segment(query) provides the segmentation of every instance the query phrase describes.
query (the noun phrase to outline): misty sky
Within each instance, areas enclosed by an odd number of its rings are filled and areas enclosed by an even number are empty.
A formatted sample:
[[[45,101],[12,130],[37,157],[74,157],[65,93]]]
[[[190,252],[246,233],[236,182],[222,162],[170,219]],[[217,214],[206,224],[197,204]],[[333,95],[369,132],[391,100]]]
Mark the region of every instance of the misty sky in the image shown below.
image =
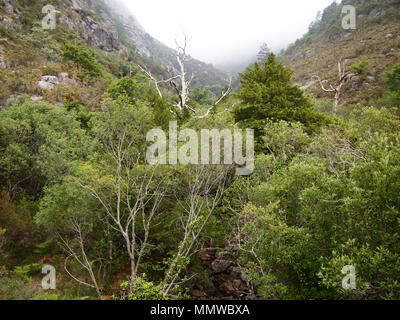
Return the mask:
[[[276,51],[286,46],[307,32],[309,24],[316,16],[317,12],[328,6],[334,0],[123,0],[149,34],[171,47],[175,49],[175,38],[181,34],[181,28],[192,38],[189,44],[189,52],[192,56],[205,62],[217,65],[225,65],[241,61],[246,61],[256,55],[259,47],[264,41],[268,43],[269,47]]]

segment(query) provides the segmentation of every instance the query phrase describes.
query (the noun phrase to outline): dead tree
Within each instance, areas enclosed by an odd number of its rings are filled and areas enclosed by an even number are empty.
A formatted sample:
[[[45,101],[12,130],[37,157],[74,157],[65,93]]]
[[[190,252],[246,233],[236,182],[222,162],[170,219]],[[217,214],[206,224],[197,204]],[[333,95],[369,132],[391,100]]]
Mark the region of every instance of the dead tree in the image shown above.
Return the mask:
[[[184,34],[183,44],[179,44],[176,40],[177,51],[176,49],[176,57],[179,67],[177,71],[174,67],[169,67],[168,70],[170,77],[162,80],[157,80],[146,67],[139,66],[142,72],[147,76],[149,80],[153,82],[160,97],[163,96],[160,88],[160,84],[164,83],[169,85],[176,94],[179,100],[179,101],[176,105],[180,113],[187,109],[191,111],[198,119],[206,118],[214,108],[220,104],[225,98],[229,96],[232,90],[232,79],[229,80],[229,85],[227,89],[223,91],[217,101],[208,109],[204,115],[198,115],[198,111],[191,107],[187,102],[190,100],[189,95],[190,86],[194,78],[193,74],[189,77],[187,76],[186,65],[187,62],[190,58],[187,53],[188,36]]]
[[[189,98],[189,89],[190,85],[194,77],[193,73],[189,79],[187,78],[186,69],[185,63],[189,58],[187,54],[187,45],[188,39],[186,34],[184,34],[184,40],[182,46],[176,40],[177,52],[176,56],[179,67],[178,77],[180,81],[180,88],[175,84],[173,80],[170,83],[177,92],[180,101],[178,105],[179,110],[182,111],[185,107],[192,111],[195,112],[191,107],[186,104]]]
[[[221,97],[209,108],[205,114],[201,116],[197,116],[197,118],[202,119],[207,117],[213,109],[217,107],[219,103],[221,103],[225,98],[229,96],[232,90],[232,77],[229,81],[229,85],[227,89],[221,93]]]
[[[327,80],[320,80],[322,79],[318,76],[316,75],[312,76],[319,81],[322,90],[326,92],[331,92],[335,93],[334,113],[336,114],[339,106],[340,104],[340,99],[342,92],[343,87],[350,73],[346,73],[345,61],[343,64],[340,60],[338,63],[338,83],[335,85],[330,84],[328,89],[323,85],[329,81]]]

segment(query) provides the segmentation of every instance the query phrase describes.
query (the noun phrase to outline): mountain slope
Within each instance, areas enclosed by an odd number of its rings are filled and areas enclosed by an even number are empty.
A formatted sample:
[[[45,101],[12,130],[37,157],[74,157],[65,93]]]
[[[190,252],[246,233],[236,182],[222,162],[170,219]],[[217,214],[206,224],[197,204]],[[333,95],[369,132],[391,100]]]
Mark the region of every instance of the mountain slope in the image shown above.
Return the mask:
[[[30,1],[20,0],[5,0],[0,3],[0,105],[6,106],[12,104],[21,97],[32,97],[32,99],[44,99],[54,103],[67,103],[75,101],[92,108],[96,108],[111,80],[131,74],[136,64],[148,68],[157,78],[168,77],[167,68],[177,68],[176,51],[167,47],[147,33],[132,14],[117,0],[65,0],[52,2],[57,10],[56,30],[43,30],[41,23],[44,16],[42,12],[43,2],[39,0]],[[191,58],[187,66],[187,72],[194,75],[193,86],[213,86],[220,87],[226,85],[227,75],[211,66]],[[39,84],[50,80],[59,85],[55,90],[44,90]],[[90,79],[81,75],[88,72],[85,67],[96,68],[88,73],[103,73],[104,76]],[[51,88],[55,87],[51,83],[44,85]],[[82,58],[83,54],[85,61],[75,61]]]
[[[164,67],[179,68],[176,58],[176,51],[168,47],[156,39],[146,32],[139,22],[121,0],[104,0],[105,5],[101,11],[101,15],[107,22],[107,24],[112,26],[118,33],[119,37],[124,44],[129,46],[129,42],[133,42],[138,53],[143,56],[159,62]],[[195,75],[194,83],[202,86],[209,85],[225,85],[227,78],[226,74],[214,68],[212,65],[204,63],[198,60],[191,58],[187,63],[187,72]],[[96,0],[97,6],[101,0]]]
[[[294,69],[294,79],[301,87],[309,92],[315,97],[327,97],[332,98],[332,93],[323,92],[312,76],[317,75],[331,83],[337,83],[338,73],[338,61],[343,61],[348,71],[352,73],[345,85],[341,103],[355,103],[361,99],[372,100],[380,96],[385,89],[384,84],[385,72],[393,67],[396,62],[400,61],[400,1],[396,0],[345,0],[340,4],[334,3],[325,9],[321,17],[311,24],[309,32],[283,52],[282,57],[286,65]],[[357,23],[356,30],[344,30],[341,26],[343,16],[342,9],[345,4],[355,5],[357,13]]]

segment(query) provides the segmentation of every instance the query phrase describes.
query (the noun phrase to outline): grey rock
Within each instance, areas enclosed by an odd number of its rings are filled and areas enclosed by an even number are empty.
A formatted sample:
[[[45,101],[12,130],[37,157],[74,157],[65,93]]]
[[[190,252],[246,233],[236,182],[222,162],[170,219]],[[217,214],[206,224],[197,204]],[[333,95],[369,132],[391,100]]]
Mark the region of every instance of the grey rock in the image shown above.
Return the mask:
[[[235,278],[241,278],[242,274],[241,269],[240,267],[233,267],[231,272],[231,276]]]
[[[386,40],[389,40],[393,38],[393,34],[387,34],[385,37]]]
[[[360,82],[360,77],[353,74],[350,74],[348,77],[350,83],[353,90],[359,90],[361,87],[362,86]]]
[[[312,78],[308,80],[307,80],[305,84],[299,87],[303,90],[305,90],[311,87],[316,83],[319,81],[317,80]]]
[[[103,50],[108,52],[116,50],[120,50],[120,47],[118,37],[115,33],[102,27],[98,23],[88,16],[82,18],[82,20],[76,20],[76,18],[64,15],[59,18],[59,23],[68,29],[73,30],[84,38],[89,45],[96,46]]]
[[[379,16],[380,14],[380,10],[376,9],[374,9],[369,13],[368,17],[371,18],[373,18]]]
[[[225,282],[220,286],[220,290],[222,290],[227,293],[230,294],[235,294],[237,292],[237,288],[235,288],[235,284],[233,282],[229,281],[226,282]]]
[[[22,95],[18,95],[14,94],[15,95],[12,95],[7,99],[5,103],[5,107],[9,107],[21,101],[21,99],[23,99]]]
[[[59,81],[57,77],[53,76],[42,76],[38,83],[38,86],[42,89],[46,90],[54,88],[55,85],[59,84]]]
[[[13,14],[14,10],[13,5],[8,2],[6,2],[5,5],[5,12],[8,16],[9,15]]]
[[[80,13],[83,11],[82,7],[78,1],[76,0],[71,0],[72,4],[72,9],[77,12]]]
[[[371,82],[375,82],[376,80],[377,79],[373,76],[367,76],[366,79],[366,81]]]
[[[7,65],[5,60],[4,55],[3,47],[1,45],[0,48],[0,68],[3,69],[7,68]]]
[[[12,19],[7,17],[4,17],[2,21],[0,23],[6,30],[10,30],[14,29],[14,24]]]
[[[217,254],[216,257],[217,260],[233,260],[231,261],[235,260],[234,256],[231,253],[227,252],[221,252]]]
[[[43,98],[42,96],[37,96],[35,95],[31,97],[30,100],[36,102],[36,101],[40,101],[44,99]]]
[[[58,76],[59,79],[63,80],[69,77],[69,74],[67,73],[59,73]]]
[[[217,273],[221,273],[225,271],[233,264],[232,261],[226,260],[215,260],[211,265],[213,271]]]
[[[315,48],[313,48],[311,49],[307,51],[306,50],[305,57],[310,57],[314,55],[315,53]]]

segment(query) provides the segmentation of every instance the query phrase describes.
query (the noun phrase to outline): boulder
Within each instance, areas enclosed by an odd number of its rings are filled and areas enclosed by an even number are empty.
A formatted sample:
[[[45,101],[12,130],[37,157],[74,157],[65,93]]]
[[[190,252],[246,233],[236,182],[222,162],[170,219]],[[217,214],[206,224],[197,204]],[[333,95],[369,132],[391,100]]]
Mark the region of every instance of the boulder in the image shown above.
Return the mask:
[[[353,74],[352,74],[348,76],[349,81],[353,90],[359,90],[361,87],[360,81],[360,77]]]
[[[14,10],[13,5],[8,2],[6,2],[5,5],[5,12],[8,16],[9,15],[13,14]]]
[[[38,101],[42,100],[44,98],[41,96],[37,96],[35,95],[31,97],[30,100],[35,102]]]
[[[23,100],[23,96],[18,94],[14,94],[12,95],[7,99],[5,103],[5,107],[7,108],[17,103],[22,101]]]
[[[231,261],[235,260],[235,258],[231,253],[227,252],[221,252],[217,254],[216,257],[217,260],[231,260]]]
[[[72,0],[72,9],[77,12],[80,13],[83,11],[83,10],[80,4],[77,0]]]
[[[54,88],[55,85],[59,84],[59,81],[57,77],[55,76],[44,76],[39,80],[38,85],[41,89],[48,90]]]
[[[393,38],[393,34],[387,34],[385,37],[386,40],[389,40]]]
[[[216,249],[212,248],[202,248],[199,252],[199,257],[203,262],[207,262],[211,261],[215,259]]]
[[[213,271],[217,273],[221,273],[224,272],[233,264],[232,261],[226,260],[221,260],[217,259],[216,261],[215,259],[211,265]]]
[[[366,81],[371,82],[375,82],[376,80],[377,79],[373,76],[367,76],[366,79]]]
[[[0,69],[5,69],[7,66],[5,61],[3,48],[4,47],[0,46]]]
[[[6,30],[10,30],[14,29],[14,24],[12,19],[7,17],[4,17],[2,21],[0,23],[1,27],[2,25]]]
[[[233,267],[231,272],[231,276],[235,278],[241,278],[242,276],[241,268],[239,267]]]
[[[311,49],[306,51],[305,53],[305,57],[310,57],[314,55],[315,53],[315,48],[313,48]]]

